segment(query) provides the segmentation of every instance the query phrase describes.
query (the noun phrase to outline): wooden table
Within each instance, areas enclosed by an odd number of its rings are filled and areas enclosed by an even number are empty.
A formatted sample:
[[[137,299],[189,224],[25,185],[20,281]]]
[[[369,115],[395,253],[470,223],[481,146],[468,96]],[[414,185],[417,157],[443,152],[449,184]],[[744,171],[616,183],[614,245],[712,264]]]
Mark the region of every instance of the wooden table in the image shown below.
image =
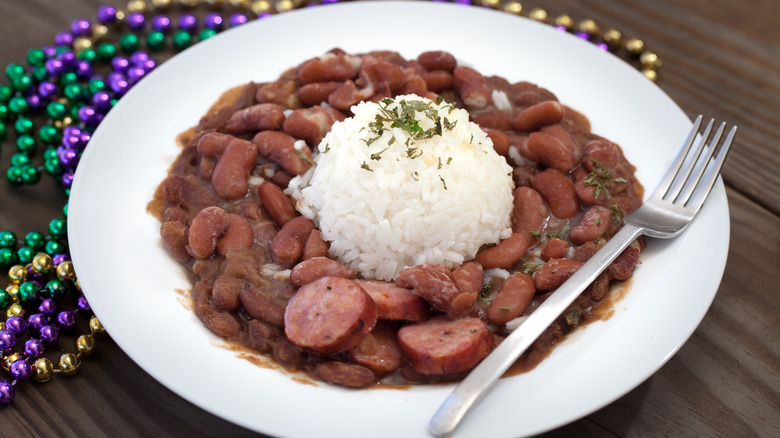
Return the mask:
[[[551,432],[547,436],[780,436],[780,204],[780,3],[767,1],[625,0],[522,1],[526,10],[543,5],[552,17],[565,12],[577,20],[591,17],[604,27],[615,27],[626,35],[640,38],[663,59],[659,84],[691,117],[700,113],[739,125],[738,140],[722,173],[727,186],[731,223],[731,239],[728,263],[719,291],[704,320],[682,349],[648,380],[622,398],[583,419]],[[99,338],[99,348],[74,377],[58,376],[50,383],[22,383],[12,406],[0,409],[0,436],[98,436],[102,435],[251,436],[255,434],[216,417],[182,399],[146,374],[108,337]],[[99,4],[122,2],[94,0],[7,0],[0,3],[0,65],[24,61],[28,49],[51,44],[56,32],[67,29],[74,18],[94,18]],[[46,229],[50,219],[59,216],[66,197],[48,176],[34,187],[10,188],[3,177],[0,186],[0,230],[9,229],[17,233]],[[14,148],[12,135],[3,142],[0,158],[4,175]]]

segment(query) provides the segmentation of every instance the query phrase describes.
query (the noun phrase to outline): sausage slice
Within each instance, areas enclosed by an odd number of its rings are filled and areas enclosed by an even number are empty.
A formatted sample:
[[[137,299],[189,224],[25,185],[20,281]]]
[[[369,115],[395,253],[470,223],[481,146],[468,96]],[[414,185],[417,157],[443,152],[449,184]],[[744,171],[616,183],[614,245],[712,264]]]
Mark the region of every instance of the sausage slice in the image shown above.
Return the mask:
[[[285,333],[290,341],[301,347],[321,354],[328,355],[348,350],[358,344],[375,326],[377,319],[377,306],[368,294],[354,281],[337,277],[323,277],[311,283],[304,285],[289,302],[284,315]]]
[[[457,373],[470,370],[489,354],[495,344],[492,335],[483,321],[474,317],[470,317],[458,320],[451,320],[439,315],[425,322],[406,325],[399,330],[398,337],[399,342],[411,366],[420,373],[437,375]]]

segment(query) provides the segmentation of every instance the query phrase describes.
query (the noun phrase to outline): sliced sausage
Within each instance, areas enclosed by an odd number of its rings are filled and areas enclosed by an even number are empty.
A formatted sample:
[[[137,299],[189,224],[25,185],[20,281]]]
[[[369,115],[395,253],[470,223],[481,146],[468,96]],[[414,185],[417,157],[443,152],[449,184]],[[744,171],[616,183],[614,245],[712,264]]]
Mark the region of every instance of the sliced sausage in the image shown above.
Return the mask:
[[[408,289],[398,286],[393,283],[376,280],[359,279],[355,280],[371,297],[377,305],[379,319],[387,320],[410,321],[417,322],[427,320],[430,314],[430,308],[427,302],[420,296],[413,293]]]
[[[477,318],[471,317],[458,320],[451,320],[441,315],[420,323],[407,324],[399,330],[398,340],[411,366],[420,373],[433,375],[457,373],[470,370],[489,354],[495,344],[492,335],[483,321]]]
[[[359,344],[362,340],[374,327],[377,321],[377,306],[368,294],[354,281],[337,277],[324,277],[300,288],[296,295],[290,300],[285,312],[285,333],[290,341],[301,347],[318,353],[327,355],[345,351]]]

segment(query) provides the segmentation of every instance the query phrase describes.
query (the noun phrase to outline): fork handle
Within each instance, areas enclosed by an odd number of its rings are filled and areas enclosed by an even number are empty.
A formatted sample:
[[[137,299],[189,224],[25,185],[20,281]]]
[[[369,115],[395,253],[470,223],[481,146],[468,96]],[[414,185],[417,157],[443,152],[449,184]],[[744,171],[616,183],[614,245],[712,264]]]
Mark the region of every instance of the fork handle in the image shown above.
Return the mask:
[[[429,424],[430,433],[438,437],[445,437],[452,433],[471,407],[485,396],[501,376],[538,337],[582,292],[587,286],[591,284],[630,243],[644,232],[644,228],[626,223],[613,237],[552,294],[516,329],[495,348],[454,390],[446,399],[432,418]]]

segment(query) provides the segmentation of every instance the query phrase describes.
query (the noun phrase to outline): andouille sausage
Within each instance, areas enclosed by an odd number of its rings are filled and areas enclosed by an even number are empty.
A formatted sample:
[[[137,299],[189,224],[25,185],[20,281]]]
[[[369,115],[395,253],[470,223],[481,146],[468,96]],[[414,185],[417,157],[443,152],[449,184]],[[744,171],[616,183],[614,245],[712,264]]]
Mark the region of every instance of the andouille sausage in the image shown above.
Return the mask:
[[[399,330],[398,339],[410,365],[418,372],[431,375],[451,374],[470,370],[489,354],[495,344],[493,337],[486,324],[480,319],[473,317],[456,320],[451,320],[443,316],[437,316],[424,322],[409,324],[404,326]]]
[[[393,283],[378,280],[358,279],[356,281],[371,297],[377,305],[379,319],[417,322],[426,320],[430,315],[430,307],[426,301],[420,296],[413,293],[408,289],[397,286]]]
[[[377,306],[368,294],[355,281],[337,277],[323,277],[300,288],[288,303],[284,316],[285,330],[288,339],[300,347],[318,353],[328,355],[345,351],[359,344],[362,340],[374,327],[377,321]]]

